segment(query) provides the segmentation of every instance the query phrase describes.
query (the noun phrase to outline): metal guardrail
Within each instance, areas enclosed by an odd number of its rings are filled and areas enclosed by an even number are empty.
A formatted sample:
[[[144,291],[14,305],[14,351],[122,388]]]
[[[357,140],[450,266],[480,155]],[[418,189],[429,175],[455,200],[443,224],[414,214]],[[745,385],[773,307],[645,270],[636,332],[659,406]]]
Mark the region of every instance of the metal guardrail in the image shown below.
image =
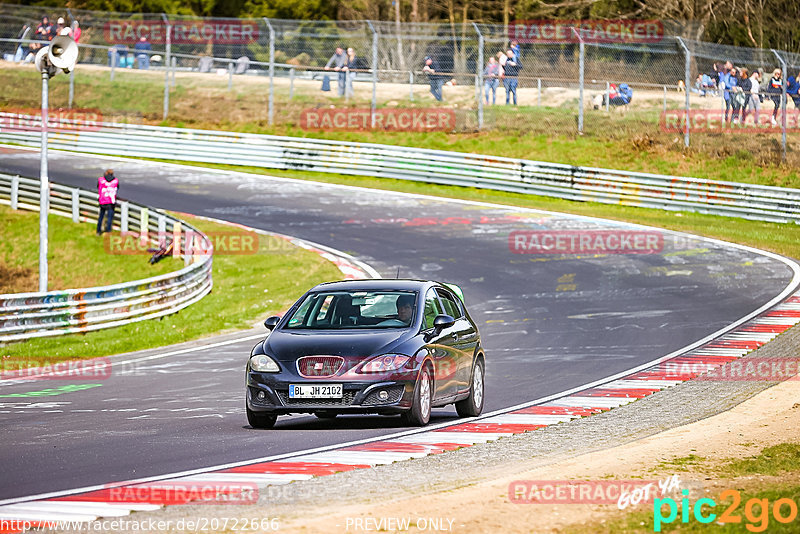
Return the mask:
[[[0,295],[0,342],[98,330],[163,316],[176,312],[196,302],[212,290],[212,257],[205,248],[199,249],[203,254],[193,252],[192,246],[197,238],[205,240],[205,235],[190,225],[158,210],[121,200],[115,211],[114,226],[127,235],[133,234],[150,243],[169,232],[174,241],[182,246],[172,248],[182,253],[186,266],[177,271],[145,279],[108,286],[57,291]],[[75,222],[96,220],[99,208],[95,193],[89,191],[51,183],[50,213],[70,217]],[[10,205],[14,209],[39,210],[39,181],[22,177],[0,174],[0,204]]]
[[[80,124],[68,124],[51,132],[49,144],[50,148],[86,153],[262,167],[267,168],[369,176],[489,189],[583,201],[695,212],[776,222],[800,222],[800,190],[769,186],[576,166],[520,159],[383,145],[276,136],[124,124],[103,123],[87,125],[83,130]],[[28,117],[25,128],[16,129],[4,127],[20,120],[17,114],[0,113],[0,141],[35,147],[40,143],[37,121]]]

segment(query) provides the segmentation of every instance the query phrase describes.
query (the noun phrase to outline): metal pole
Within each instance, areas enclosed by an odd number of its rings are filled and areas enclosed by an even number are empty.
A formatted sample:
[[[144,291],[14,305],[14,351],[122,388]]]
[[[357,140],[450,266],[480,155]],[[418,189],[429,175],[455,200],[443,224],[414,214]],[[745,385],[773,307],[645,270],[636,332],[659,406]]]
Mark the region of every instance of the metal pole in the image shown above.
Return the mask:
[[[264,16],[264,20],[269,30],[269,84],[268,107],[268,125],[273,125],[274,119],[274,76],[275,54],[275,34],[274,29],[268,19]],[[290,90],[290,99],[292,98],[293,86],[293,71]]]
[[[473,26],[478,36],[478,50],[477,79],[478,115],[478,128],[479,130],[483,128],[484,120],[484,112],[483,95],[482,95],[484,84],[483,72],[484,58],[484,38],[476,23],[472,22]]]
[[[685,120],[684,143],[685,147],[689,147],[690,141],[690,94],[691,72],[691,55],[688,48],[680,37],[675,37],[684,51],[685,57],[685,107]]]
[[[171,62],[171,26],[166,15],[162,13],[161,15],[165,25],[166,38],[165,67],[164,97],[163,102],[163,120],[166,120],[168,116],[169,106],[169,66]]]
[[[777,50],[771,48],[771,50],[778,60],[781,65],[782,77],[781,105],[782,109],[781,121],[782,139],[782,161],[786,162],[787,140],[786,132],[787,122],[787,109],[786,111],[787,103],[787,68],[786,63]]]
[[[610,82],[606,80],[605,109],[606,113],[610,112]]]
[[[172,57],[171,62],[171,86],[174,87],[176,86],[176,77],[177,63],[177,59],[176,57]]]
[[[49,78],[48,69],[44,67],[42,76],[41,134],[40,167],[40,213],[39,236],[39,292],[47,292],[48,284],[48,224],[49,202],[48,159],[47,153],[48,133],[48,82]]]
[[[371,21],[367,20],[367,23],[373,35],[372,46],[372,75],[373,81],[371,108],[371,127],[375,129],[376,119],[377,97],[378,65],[378,35]]]
[[[409,98],[413,103],[414,97],[413,89],[414,79],[414,75],[413,71],[409,71]]]
[[[541,78],[537,78],[537,106],[541,107],[542,88],[541,83]]]
[[[74,69],[69,72],[69,88],[68,105],[68,109],[72,109],[74,98]]]
[[[16,175],[12,177],[11,184],[11,192],[10,201],[11,209],[14,210],[18,209],[19,182],[19,177],[20,176]]]
[[[289,70],[290,85],[289,92],[289,100],[293,99],[294,88],[295,68],[291,67]]]
[[[582,134],[584,127],[584,79],[584,75],[585,47],[583,39],[577,30],[573,26],[572,30],[579,40],[579,91],[578,114],[578,133]]]
[[[115,68],[117,63],[117,51],[116,47],[112,47],[111,54],[111,64],[110,81],[113,81],[114,79]]]
[[[234,70],[233,63],[229,61],[228,64],[228,91],[232,90],[233,82],[233,74]]]

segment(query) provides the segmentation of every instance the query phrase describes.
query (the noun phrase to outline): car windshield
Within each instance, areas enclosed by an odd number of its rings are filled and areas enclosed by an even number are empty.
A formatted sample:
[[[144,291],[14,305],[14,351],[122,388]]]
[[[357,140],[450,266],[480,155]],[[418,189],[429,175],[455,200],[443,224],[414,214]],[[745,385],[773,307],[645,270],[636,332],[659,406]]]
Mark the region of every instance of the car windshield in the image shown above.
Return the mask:
[[[322,330],[343,329],[405,328],[411,324],[415,316],[417,292],[382,290],[380,291],[327,291],[312,293],[306,296],[286,324],[286,329],[318,329]]]

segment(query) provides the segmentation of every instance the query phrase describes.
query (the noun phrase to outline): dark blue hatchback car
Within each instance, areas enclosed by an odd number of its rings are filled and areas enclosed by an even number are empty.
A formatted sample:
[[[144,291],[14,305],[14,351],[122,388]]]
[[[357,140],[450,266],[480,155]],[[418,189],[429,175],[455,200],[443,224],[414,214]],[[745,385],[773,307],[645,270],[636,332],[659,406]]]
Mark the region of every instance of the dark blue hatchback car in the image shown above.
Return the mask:
[[[431,408],[454,404],[460,417],[477,416],[483,410],[485,359],[478,329],[466,310],[461,292],[457,286],[430,281],[406,280],[358,280],[320,284],[301,297],[283,317],[270,317],[264,323],[271,333],[253,348],[246,369],[246,403],[248,422],[255,428],[271,428],[280,414],[312,413],[321,418],[331,418],[341,413],[401,414],[410,425],[426,425],[430,418]]]

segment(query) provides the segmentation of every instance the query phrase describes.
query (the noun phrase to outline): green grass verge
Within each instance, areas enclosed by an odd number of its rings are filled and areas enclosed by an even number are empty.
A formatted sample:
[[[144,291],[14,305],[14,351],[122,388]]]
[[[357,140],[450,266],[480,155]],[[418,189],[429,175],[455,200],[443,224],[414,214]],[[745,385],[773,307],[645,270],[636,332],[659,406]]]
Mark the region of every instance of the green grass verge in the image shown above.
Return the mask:
[[[48,289],[53,290],[108,285],[154,276],[180,269],[183,263],[171,258],[150,266],[144,257],[136,257],[108,254],[104,238],[96,236],[94,224],[75,224],[69,218],[51,214],[48,218]],[[39,212],[12,210],[6,206],[0,206],[0,235],[2,239],[0,250],[0,293],[38,292],[39,230]]]
[[[4,356],[40,358],[45,357],[51,362],[67,359],[77,359],[102,356],[157,347],[247,328],[270,315],[286,309],[308,288],[325,281],[341,279],[341,272],[332,264],[314,253],[292,246],[274,238],[262,237],[260,249],[257,254],[215,255],[213,266],[214,290],[198,302],[175,314],[158,319],[144,321],[106,330],[81,334],[34,339],[19,343],[8,344],[0,349]],[[181,215],[186,220],[204,232],[232,232],[232,227]],[[122,256],[126,262],[147,265],[148,256]]]

